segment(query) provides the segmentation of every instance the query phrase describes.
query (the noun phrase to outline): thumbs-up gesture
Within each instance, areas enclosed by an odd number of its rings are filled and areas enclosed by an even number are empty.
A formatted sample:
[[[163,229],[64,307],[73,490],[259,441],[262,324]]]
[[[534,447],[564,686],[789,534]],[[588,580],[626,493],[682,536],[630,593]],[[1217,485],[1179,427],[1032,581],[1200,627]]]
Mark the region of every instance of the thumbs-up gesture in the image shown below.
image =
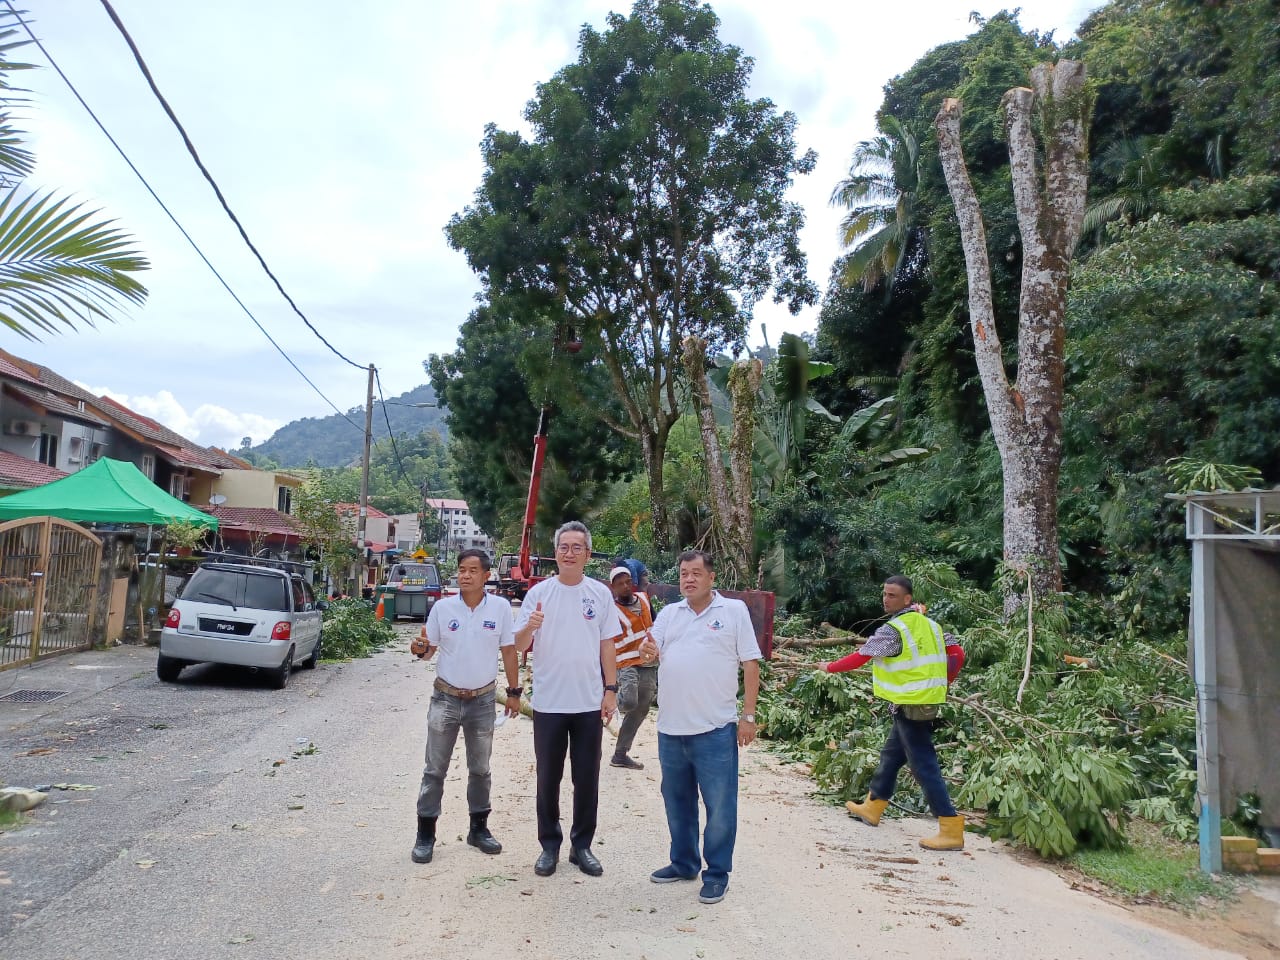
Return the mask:
[[[542,610],[542,603],[538,602],[533,613],[531,613],[527,624],[535,631],[539,629],[543,623],[544,617]]]
[[[422,659],[428,659],[434,651],[434,649],[429,642],[426,631],[426,625],[421,627],[419,635],[411,641],[410,650],[412,654]]]
[[[650,635],[646,634],[639,647],[639,652],[643,662],[647,664],[651,664],[657,660],[659,655],[658,647]]]

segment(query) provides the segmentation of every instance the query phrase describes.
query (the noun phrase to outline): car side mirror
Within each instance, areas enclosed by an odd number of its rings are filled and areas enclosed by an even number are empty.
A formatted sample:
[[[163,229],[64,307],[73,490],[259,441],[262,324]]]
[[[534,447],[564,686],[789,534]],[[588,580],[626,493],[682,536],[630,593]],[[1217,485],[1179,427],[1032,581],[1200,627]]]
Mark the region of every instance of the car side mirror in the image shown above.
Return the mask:
[[[316,601],[315,607],[321,611],[324,611],[330,608],[330,603],[324,600]]]

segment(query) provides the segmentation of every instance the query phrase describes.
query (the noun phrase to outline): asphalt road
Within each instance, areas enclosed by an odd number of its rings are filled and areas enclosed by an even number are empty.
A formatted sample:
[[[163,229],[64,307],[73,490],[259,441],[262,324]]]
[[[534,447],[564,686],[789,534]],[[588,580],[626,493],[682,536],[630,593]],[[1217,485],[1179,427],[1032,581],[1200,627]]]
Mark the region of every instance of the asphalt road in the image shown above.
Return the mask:
[[[429,689],[421,665],[390,651],[372,659],[296,671],[285,691],[270,690],[264,677],[216,666],[188,667],[178,684],[163,684],[154,677],[155,649],[126,647],[71,656],[0,674],[0,697],[18,689],[69,689],[69,695],[46,705],[0,704],[0,781],[13,786],[65,784],[19,829],[0,835],[0,957],[157,958],[234,955],[234,947],[257,943],[257,956],[325,956],[316,944],[361,937],[363,924],[334,910],[329,895],[341,884],[344,907],[358,896],[374,833],[386,845],[386,859],[412,866],[401,849],[412,837],[412,796],[420,772],[421,722]],[[392,816],[404,822],[404,830],[387,829]]]
[[[189,668],[176,686],[155,679],[155,649],[127,647],[57,658],[0,675],[0,697],[20,688],[65,690],[66,695],[42,706],[0,702],[0,779],[11,785],[59,784],[93,789],[55,789],[22,827],[0,834],[0,956],[6,960],[241,960],[404,960],[498,956],[540,960],[837,960],[890,955],[906,959],[1202,960],[1256,954],[1218,949],[1157,929],[1126,910],[1068,888],[1061,878],[972,833],[960,854],[924,855],[915,841],[934,830],[930,821],[901,817],[872,830],[810,797],[811,781],[758,746],[742,752],[738,844],[729,897],[711,908],[696,903],[696,884],[651,885],[647,874],[666,862],[667,838],[652,723],[643,726],[634,750],[645,770],[602,769],[600,823],[594,846],[606,875],[588,879],[563,861],[554,877],[537,879],[531,724],[520,717],[495,731],[492,828],[506,849],[492,858],[465,845],[465,765],[459,745],[448,779],[435,860],[420,867],[409,860],[432,667],[407,656],[408,624],[399,645],[370,659],[296,672],[286,691],[271,691],[264,679],[224,668]],[[561,810],[570,809],[567,775]]]

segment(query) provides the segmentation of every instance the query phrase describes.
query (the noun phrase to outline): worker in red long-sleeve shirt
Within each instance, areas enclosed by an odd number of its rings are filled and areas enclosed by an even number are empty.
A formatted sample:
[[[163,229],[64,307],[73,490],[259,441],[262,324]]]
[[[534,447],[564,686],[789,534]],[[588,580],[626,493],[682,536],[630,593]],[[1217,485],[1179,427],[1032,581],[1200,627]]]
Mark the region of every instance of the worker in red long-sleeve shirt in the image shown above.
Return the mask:
[[[963,649],[913,602],[911,579],[901,575],[888,577],[883,586],[882,605],[891,618],[870,637],[859,651],[820,667],[829,673],[839,673],[872,663],[874,694],[892,703],[893,724],[865,801],[845,804],[852,816],[876,827],[895,789],[897,776],[903,765],[909,765],[939,823],[938,835],[920,840],[920,846],[934,850],[962,850],[964,821],[952,804],[938,763],[931,732],[941,704],[945,702],[947,685],[957,676],[964,661]]]

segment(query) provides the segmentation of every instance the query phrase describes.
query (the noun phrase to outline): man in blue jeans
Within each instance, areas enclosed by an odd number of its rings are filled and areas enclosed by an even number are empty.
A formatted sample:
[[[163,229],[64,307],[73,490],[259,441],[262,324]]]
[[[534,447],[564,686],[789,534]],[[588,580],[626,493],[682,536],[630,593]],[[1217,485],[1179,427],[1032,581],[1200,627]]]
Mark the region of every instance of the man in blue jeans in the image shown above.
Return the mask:
[[[657,722],[663,796],[670,836],[670,863],[650,875],[656,884],[695,879],[705,858],[699,901],[709,904],[721,901],[726,893],[736,837],[739,746],[748,746],[756,737],[755,708],[760,678],[760,652],[746,604],[720,596],[714,589],[714,563],[709,553],[689,550],[678,557],[682,601],[662,608],[640,650],[643,663],[658,662],[661,695]],[[699,853],[699,792],[706,808],[706,824]],[[743,711],[740,719],[736,708],[740,664],[744,680]]]

